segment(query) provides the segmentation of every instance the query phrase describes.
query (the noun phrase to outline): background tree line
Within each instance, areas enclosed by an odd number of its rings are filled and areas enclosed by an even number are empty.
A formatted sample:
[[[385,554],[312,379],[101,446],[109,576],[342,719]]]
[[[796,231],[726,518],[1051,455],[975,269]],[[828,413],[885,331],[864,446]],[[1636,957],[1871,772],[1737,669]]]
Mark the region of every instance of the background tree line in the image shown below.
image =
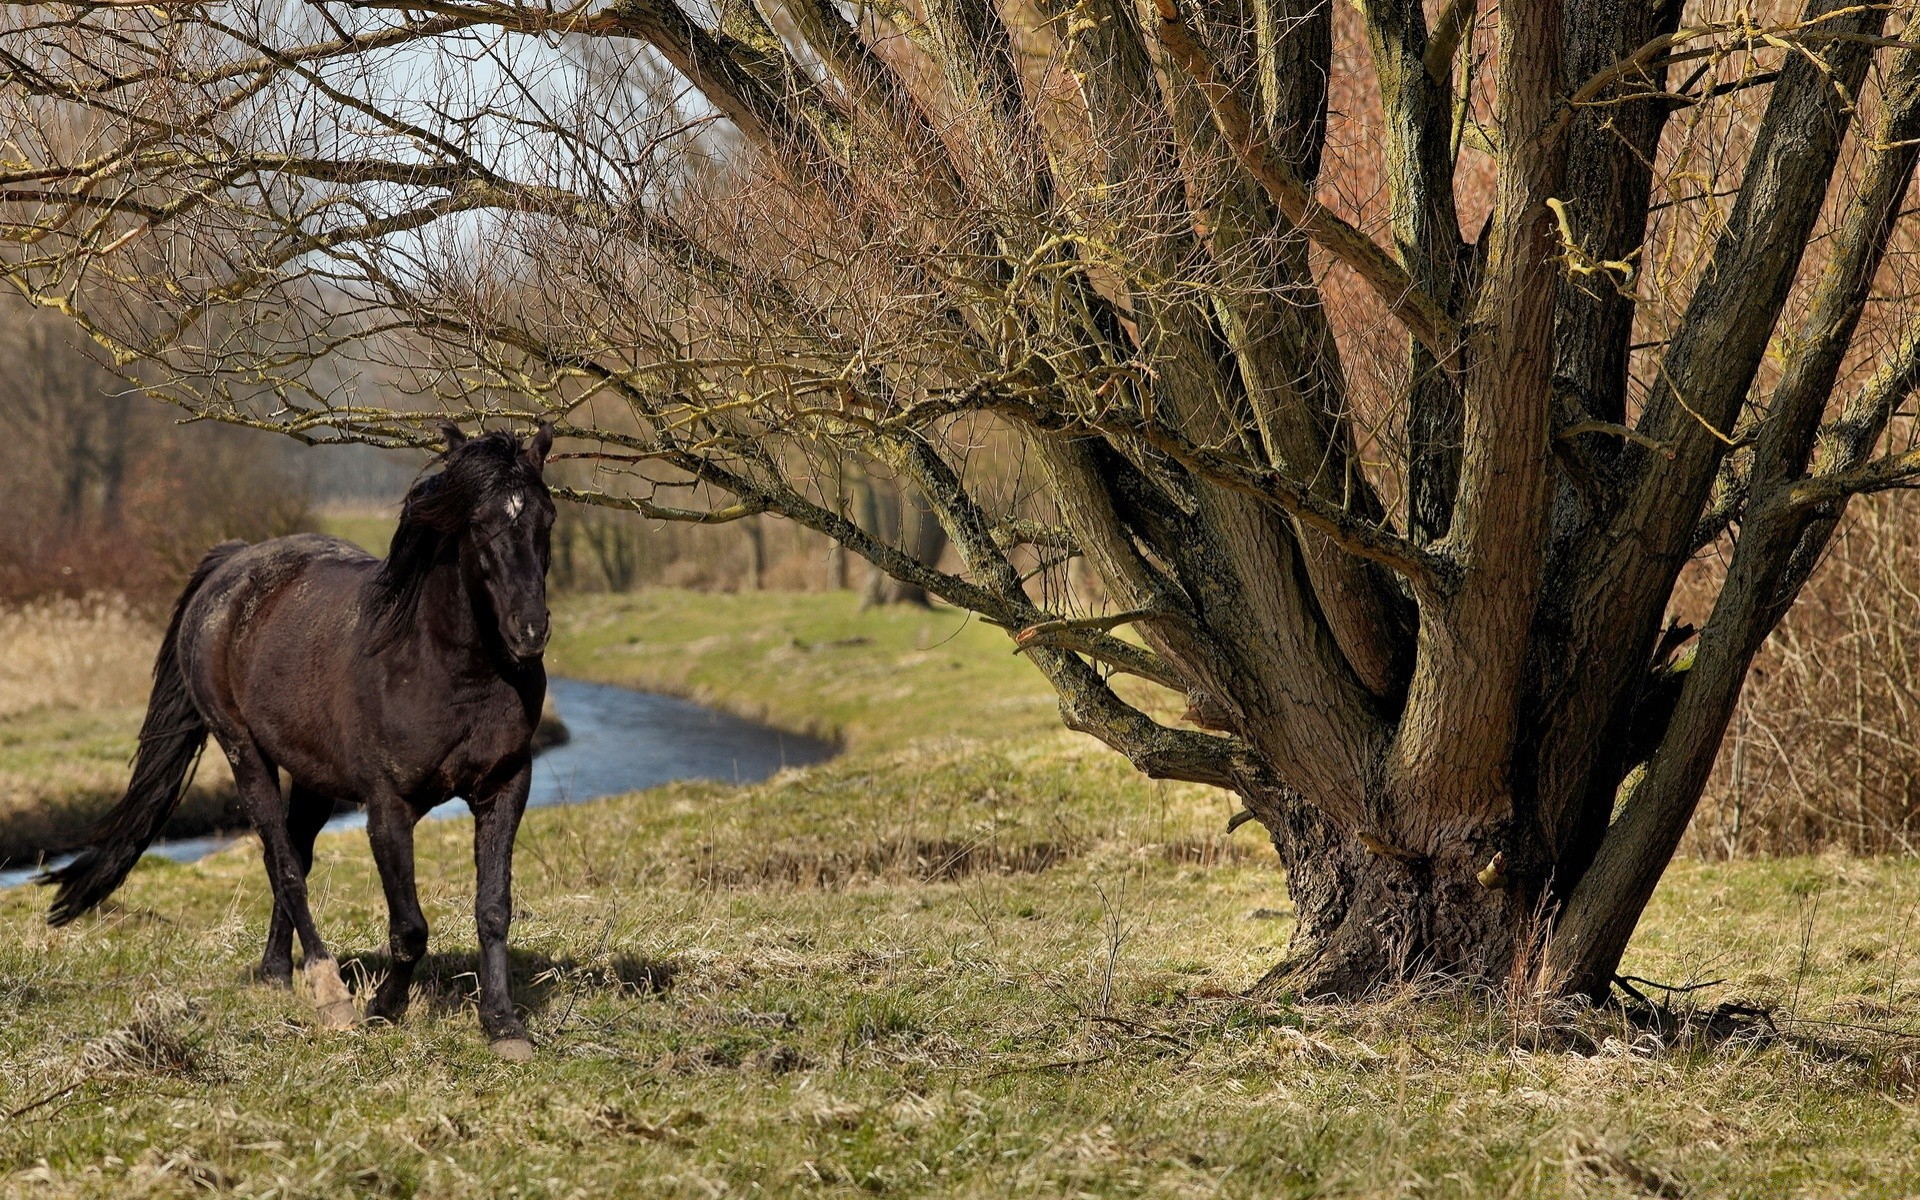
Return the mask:
[[[297,448],[244,430],[210,425],[180,426],[179,416],[135,392],[75,342],[71,326],[53,313],[40,313],[9,303],[0,329],[0,479],[5,480],[5,515],[0,521],[0,602],[56,594],[119,591],[143,600],[174,590],[207,545],[231,537],[258,539],[311,527],[308,481]]]
[[[117,593],[144,603],[170,599],[206,546],[233,537],[251,540],[323,528],[331,511],[366,515],[376,527],[391,511],[418,466],[418,456],[344,447],[313,454],[280,439],[213,421],[183,425],[178,410],[154,403],[107,367],[59,316],[9,303],[12,319],[0,324],[0,358],[13,367],[0,378],[0,478],[8,481],[8,516],[0,528],[0,601],[19,602],[55,594]],[[647,521],[616,509],[567,506],[556,529],[553,583],[563,591],[628,591],[651,585],[723,590],[854,588],[867,604],[927,603],[926,595],[846,556],[832,540],[790,524],[759,520],[714,528]],[[841,469],[846,514],[936,561],[945,551],[944,533],[916,497],[885,472],[853,463]],[[591,487],[594,473],[575,467],[560,474]]]

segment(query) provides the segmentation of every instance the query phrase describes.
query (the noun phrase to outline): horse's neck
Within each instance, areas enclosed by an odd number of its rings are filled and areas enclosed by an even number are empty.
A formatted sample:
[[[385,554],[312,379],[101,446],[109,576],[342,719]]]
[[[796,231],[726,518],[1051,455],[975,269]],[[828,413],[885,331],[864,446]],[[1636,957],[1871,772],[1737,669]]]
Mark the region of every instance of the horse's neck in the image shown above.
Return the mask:
[[[455,561],[433,565],[423,585],[417,614],[416,635],[423,643],[422,649],[437,654],[449,668],[462,673],[488,673],[495,669],[479,607],[479,601],[466,586],[459,564]]]

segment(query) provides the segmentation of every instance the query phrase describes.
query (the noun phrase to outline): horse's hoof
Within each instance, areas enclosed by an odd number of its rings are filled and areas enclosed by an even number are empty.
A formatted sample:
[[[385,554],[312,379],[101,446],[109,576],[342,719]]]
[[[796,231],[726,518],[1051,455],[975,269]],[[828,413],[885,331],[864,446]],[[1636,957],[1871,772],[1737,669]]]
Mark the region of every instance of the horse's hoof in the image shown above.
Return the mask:
[[[534,1056],[534,1046],[526,1037],[507,1037],[492,1041],[489,1048],[494,1055],[511,1062],[530,1062]]]
[[[339,1031],[352,1028],[356,1022],[356,1012],[349,992],[341,978],[334,960],[329,958],[309,962],[306,973],[313,995],[313,1000],[319,1024],[324,1029]]]

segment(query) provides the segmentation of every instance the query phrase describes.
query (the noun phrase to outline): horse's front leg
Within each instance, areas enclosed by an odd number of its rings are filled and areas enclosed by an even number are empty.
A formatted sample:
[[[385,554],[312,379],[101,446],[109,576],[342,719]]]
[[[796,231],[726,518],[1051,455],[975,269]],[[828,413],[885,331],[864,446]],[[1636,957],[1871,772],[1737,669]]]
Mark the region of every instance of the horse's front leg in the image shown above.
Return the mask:
[[[530,787],[531,763],[528,759],[505,783],[469,803],[475,813],[476,923],[480,952],[480,1020],[496,1054],[520,1062],[531,1057],[533,1048],[525,1028],[514,1012],[510,992],[507,949],[507,937],[512,915],[511,876],[513,845]]]

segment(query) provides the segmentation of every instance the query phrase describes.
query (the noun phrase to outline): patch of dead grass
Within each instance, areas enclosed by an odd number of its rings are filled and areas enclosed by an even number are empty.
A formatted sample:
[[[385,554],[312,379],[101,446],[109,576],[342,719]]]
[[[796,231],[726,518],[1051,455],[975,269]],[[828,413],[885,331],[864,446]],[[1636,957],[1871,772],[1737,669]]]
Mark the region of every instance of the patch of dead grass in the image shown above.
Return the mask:
[[[89,710],[143,705],[150,687],[152,664],[161,630],[145,615],[121,597],[101,596],[82,599],[58,599],[0,610],[0,720],[37,708]]]

